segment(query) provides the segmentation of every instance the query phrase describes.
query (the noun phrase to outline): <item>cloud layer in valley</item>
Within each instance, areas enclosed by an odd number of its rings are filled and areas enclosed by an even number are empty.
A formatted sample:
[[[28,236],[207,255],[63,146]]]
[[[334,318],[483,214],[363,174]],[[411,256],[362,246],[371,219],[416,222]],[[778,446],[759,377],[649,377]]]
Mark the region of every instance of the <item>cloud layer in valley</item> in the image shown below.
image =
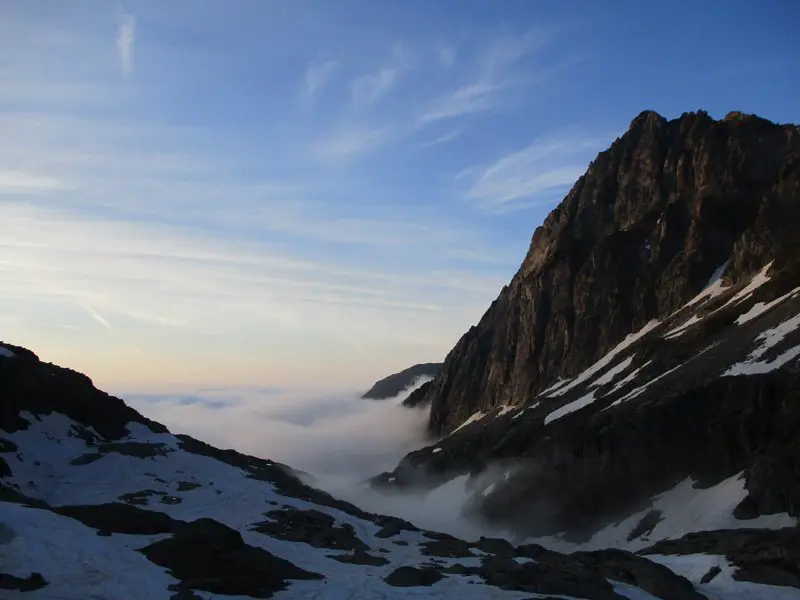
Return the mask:
[[[222,448],[230,448],[283,463],[310,476],[308,482],[371,512],[399,516],[423,527],[468,537],[488,533],[462,517],[460,512],[470,493],[464,476],[429,493],[385,494],[374,491],[365,484],[368,478],[395,467],[404,454],[434,442],[424,433],[429,410],[402,408],[401,403],[414,386],[395,397],[379,401],[360,398],[357,392],[341,392],[337,394],[269,388],[210,388],[157,393],[123,393],[123,398],[145,415],[167,425],[175,433],[186,433]]]
[[[126,393],[121,396],[145,415],[169,426],[173,431],[187,433],[221,447],[233,447],[240,451],[278,461],[321,478],[339,478],[349,483],[355,483],[394,467],[404,454],[424,444],[427,410],[406,409],[398,404],[407,394],[381,401],[362,399],[355,393],[329,393],[263,388],[219,388],[169,393]]]

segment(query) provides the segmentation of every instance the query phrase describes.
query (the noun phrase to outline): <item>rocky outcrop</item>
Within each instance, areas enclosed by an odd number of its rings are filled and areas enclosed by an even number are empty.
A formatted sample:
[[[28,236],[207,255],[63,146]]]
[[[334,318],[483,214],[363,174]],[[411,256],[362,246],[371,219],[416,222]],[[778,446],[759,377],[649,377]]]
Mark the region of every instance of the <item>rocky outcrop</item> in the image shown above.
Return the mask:
[[[260,548],[246,544],[239,532],[211,519],[203,518],[180,526],[172,537],[154,543],[139,550],[152,562],[168,569],[171,575],[181,581],[172,591],[191,590],[201,590],[219,594],[248,596],[255,598],[269,598],[277,592],[287,588],[291,580],[312,580],[323,579],[322,575],[307,571]]]
[[[433,377],[437,374],[441,366],[441,363],[422,363],[410,367],[399,372],[388,376],[376,382],[367,392],[363,394],[362,398],[380,400],[395,397],[405,390],[412,386],[417,381],[422,378]]]
[[[19,413],[26,412],[36,415],[60,412],[85,427],[92,427],[95,432],[107,440],[115,440],[127,436],[129,432],[126,425],[133,422],[141,424],[157,433],[167,432],[167,428],[144,417],[121,400],[95,388],[90,378],[81,373],[41,361],[33,352],[24,348],[0,343],[0,350],[4,349],[12,355],[0,354],[0,380],[2,384],[3,401],[0,405],[0,429],[10,432],[28,428],[30,422]],[[75,434],[87,434],[84,430]]]
[[[452,349],[424,399],[431,404],[430,429],[436,435],[450,432],[472,414],[506,404],[523,405],[559,378],[575,375],[604,354],[630,332],[677,309],[701,290],[717,267],[730,260],[725,281],[738,282],[774,258],[778,266],[796,259],[800,240],[800,131],[793,125],[780,126],[758,117],[738,114],[717,122],[704,112],[688,113],[671,122],[648,110],[633,120],[628,131],[595,159],[562,202],[535,231],[527,256],[509,285],[504,288],[477,325],[471,328]]]

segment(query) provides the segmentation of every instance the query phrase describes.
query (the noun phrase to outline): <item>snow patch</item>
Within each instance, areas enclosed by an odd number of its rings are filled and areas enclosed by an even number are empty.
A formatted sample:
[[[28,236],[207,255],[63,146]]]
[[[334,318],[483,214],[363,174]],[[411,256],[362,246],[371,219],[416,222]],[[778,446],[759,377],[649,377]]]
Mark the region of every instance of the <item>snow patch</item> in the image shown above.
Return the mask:
[[[608,371],[602,376],[592,383],[592,387],[600,387],[612,382],[616,376],[625,371],[631,366],[635,355],[632,355],[625,360]]]
[[[548,395],[553,392],[560,387],[568,383],[572,379],[568,378],[559,378],[556,382],[541,392],[540,395]]]
[[[554,411],[546,416],[544,423],[546,425],[566,415],[581,409],[589,405],[596,400],[595,396],[596,390],[593,391],[572,402],[565,405]]]
[[[767,330],[758,335],[756,339],[762,344],[750,353],[744,361],[733,365],[722,375],[725,376],[748,375],[766,373],[779,368],[800,356],[800,346],[791,348],[772,361],[761,361],[761,357],[771,348],[777,345],[789,334],[800,326],[800,313],[777,326]]]
[[[653,384],[672,373],[684,365],[682,364],[673,368],[650,380],[645,384],[636,388],[618,400],[611,404],[608,408],[618,405],[625,401],[630,400],[639,396],[649,387]]]
[[[451,433],[451,435],[457,431],[465,427],[470,424],[479,420],[486,416],[486,413],[482,412],[483,411],[478,411],[472,415],[466,420],[457,428]]]
[[[672,339],[680,336],[685,333],[687,329],[698,322],[702,321],[702,319],[696,315],[692,315],[689,319],[682,324],[675,328],[667,332],[664,336],[665,339]]]
[[[722,294],[728,288],[722,284],[722,278],[730,263],[729,259],[715,270],[708,282],[701,292],[686,304],[683,308],[695,305],[702,300],[706,302]]]
[[[732,297],[722,308],[740,303],[749,297],[757,289],[769,281],[771,278],[766,274],[773,264],[773,260],[771,262],[764,266],[761,271],[752,278],[748,285]]]
[[[0,346],[0,357],[9,358],[15,358],[16,354],[7,348]]]
[[[442,448],[434,448],[432,451],[433,454],[436,454],[442,451]]]
[[[542,402],[538,401],[537,401],[535,402],[529,406],[520,409],[519,412],[512,417],[512,420],[515,420],[521,417],[526,411],[534,409]]]
[[[800,295],[800,287],[799,287],[767,303],[759,302],[753,305],[748,311],[737,318],[735,322],[737,325],[741,325],[754,319],[785,301],[788,298]]]
[[[518,406],[510,405],[505,405],[501,407],[500,408],[500,409],[497,415],[497,416],[501,416],[516,409],[517,407]]]
[[[652,320],[636,332],[629,334],[626,338],[599,360],[566,385],[549,394],[551,396],[557,396],[562,395],[582,383],[590,379],[599,372],[606,368],[619,353],[623,351],[648,333],[660,325],[660,321]]]
[[[623,388],[624,386],[633,381],[637,378],[640,372],[652,362],[652,360],[648,360],[647,362],[630,373],[624,378],[615,384],[614,388],[609,393],[609,395],[617,392]]]

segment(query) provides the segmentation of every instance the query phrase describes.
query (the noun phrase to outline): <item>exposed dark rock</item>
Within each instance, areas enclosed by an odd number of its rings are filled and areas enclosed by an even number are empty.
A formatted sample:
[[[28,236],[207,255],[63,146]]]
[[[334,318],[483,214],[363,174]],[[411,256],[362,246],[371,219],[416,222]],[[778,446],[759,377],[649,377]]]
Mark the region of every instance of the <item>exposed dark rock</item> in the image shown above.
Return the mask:
[[[467,569],[467,573],[479,575],[486,583],[503,589],[542,594],[553,594],[600,600],[623,600],[624,597],[615,593],[611,584],[599,574],[592,570],[581,566],[553,566],[530,562],[522,564],[510,559],[491,558],[483,560],[481,566],[473,569]]]
[[[110,442],[112,443],[98,444],[92,452],[85,453],[71,460],[69,463],[75,466],[81,466],[90,464],[100,459],[105,455],[109,453],[115,453],[138,458],[153,458],[159,456],[164,456],[171,451],[165,444],[159,443],[127,442]]]
[[[27,592],[36,590],[44,587],[49,584],[40,573],[33,573],[26,578],[22,578],[9,574],[0,572],[0,589],[14,590],[22,592]]]
[[[376,382],[362,397],[366,399],[384,399],[394,397],[398,395],[404,390],[411,386],[415,381],[422,377],[432,377],[436,375],[441,367],[441,363],[424,363],[415,365],[397,373],[388,376]]]
[[[87,526],[103,532],[139,535],[153,535],[172,532],[184,522],[173,519],[165,513],[146,510],[128,504],[118,503],[108,503],[96,505],[80,505],[53,507],[50,509],[55,513],[75,519]]]
[[[13,442],[4,438],[0,438],[0,453],[16,452],[18,450],[18,446]]]
[[[649,510],[642,518],[629,534],[626,539],[629,541],[640,538],[651,533],[662,519],[660,510]]]
[[[383,580],[389,585],[396,587],[408,587],[431,586],[443,578],[443,576],[438,570],[430,568],[417,568],[409,566],[402,566],[391,573]]]
[[[203,598],[193,592],[189,589],[180,587],[180,585],[172,585],[174,586],[169,586],[171,591],[176,591],[176,593],[170,596],[170,600],[203,600]]]
[[[391,562],[385,558],[379,556],[375,556],[363,551],[357,550],[351,554],[339,555],[328,555],[328,557],[341,563],[368,566],[383,566]]]
[[[185,481],[179,481],[177,485],[177,492],[191,491],[201,487],[201,484],[193,482]]]
[[[800,530],[795,527],[776,530],[745,529],[708,531],[692,533],[678,539],[663,540],[641,551],[640,554],[670,554],[685,555],[698,553],[725,556],[729,562],[738,567],[733,575],[734,579],[764,584],[800,588]]]
[[[49,509],[49,506],[44,501],[27,496],[12,486],[0,482],[0,502],[9,502],[19,504],[30,507],[35,508]]]
[[[0,430],[11,432],[27,428],[30,424],[18,414],[25,410],[35,415],[60,412],[85,427],[91,427],[103,438],[114,440],[128,435],[127,424],[133,422],[139,423],[155,432],[168,432],[165,427],[146,418],[120,400],[97,389],[87,376],[72,370],[41,362],[34,353],[19,347],[3,344],[16,354],[16,358],[9,360],[0,360],[0,378],[3,382],[3,401],[0,405]]]
[[[403,400],[402,405],[409,408],[417,408],[422,406],[429,402],[430,400],[428,393],[433,384],[432,380],[424,383],[418,388],[411,392],[407,398]]]
[[[100,460],[104,455],[99,452],[92,452],[88,453],[85,453],[69,461],[72,466],[84,466]]]
[[[138,458],[153,458],[159,456],[165,456],[170,450],[162,443],[124,442],[111,442],[99,446],[98,449],[101,453],[117,453]]]
[[[359,551],[369,550],[368,546],[358,538],[352,526],[348,524],[336,525],[333,517],[320,511],[311,510],[287,509],[270,511],[265,515],[273,520],[253,524],[252,530],[280,539],[295,542],[303,542],[315,547]]]
[[[127,493],[120,496],[119,499],[128,504],[133,505],[149,505],[149,499],[155,496],[159,496],[163,497],[167,493],[151,489],[150,489]]]
[[[710,568],[708,572],[701,577],[700,583],[705,584],[709,583],[721,572],[721,568],[719,566],[715,566]]]
[[[473,545],[463,540],[452,538],[431,541],[420,544],[421,553],[426,556],[448,557],[449,558],[456,557],[460,558],[477,556],[471,550]]]
[[[381,528],[375,535],[380,538],[388,538],[393,537],[403,531],[419,531],[418,528],[409,522],[395,517],[385,516],[376,516],[374,520],[375,524],[381,527]]]
[[[523,544],[517,546],[515,549],[518,556],[536,560],[544,554],[551,551],[538,544]]]
[[[491,538],[481,537],[478,541],[474,543],[474,547],[479,550],[499,558],[513,558],[517,556],[517,551],[507,540],[500,538]]]
[[[172,576],[182,581],[181,589],[201,590],[219,594],[250,596],[257,598],[269,598],[275,593],[287,588],[289,580],[324,579],[321,575],[307,571],[262,549],[247,545],[238,532],[211,519],[201,519],[183,525],[168,539],[157,542],[139,550],[152,562],[168,569]]]

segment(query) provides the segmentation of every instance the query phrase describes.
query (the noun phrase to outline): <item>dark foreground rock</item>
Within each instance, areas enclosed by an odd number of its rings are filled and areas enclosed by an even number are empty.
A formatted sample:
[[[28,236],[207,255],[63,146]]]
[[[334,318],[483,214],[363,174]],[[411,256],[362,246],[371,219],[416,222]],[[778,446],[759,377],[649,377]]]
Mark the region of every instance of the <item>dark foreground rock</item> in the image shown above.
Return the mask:
[[[19,577],[9,574],[0,572],[0,589],[13,590],[21,592],[28,592],[43,588],[48,583],[40,573],[33,573],[27,577]]]
[[[443,575],[435,569],[429,568],[419,568],[408,566],[402,566],[391,573],[383,580],[388,584],[395,587],[407,587],[430,586],[442,579]]]
[[[238,532],[211,519],[200,519],[181,526],[171,538],[150,545],[140,550],[150,561],[168,569],[170,574],[181,581],[181,588],[206,591],[218,594],[250,596],[256,598],[269,598],[276,592],[286,589],[290,580],[324,579],[321,575],[307,571],[260,548],[247,545]]]
[[[53,512],[75,519],[87,526],[98,530],[99,533],[113,533],[137,535],[154,535],[174,532],[183,522],[172,518],[162,512],[158,512],[142,509],[136,506],[122,503],[109,503],[96,505],[79,505],[52,507]]]
[[[352,526],[348,524],[335,524],[335,520],[332,516],[317,510],[303,510],[291,509],[269,511],[266,515],[270,520],[254,524],[252,530],[283,540],[306,543],[314,547],[358,551],[364,551],[369,550],[368,546],[358,538]]]

